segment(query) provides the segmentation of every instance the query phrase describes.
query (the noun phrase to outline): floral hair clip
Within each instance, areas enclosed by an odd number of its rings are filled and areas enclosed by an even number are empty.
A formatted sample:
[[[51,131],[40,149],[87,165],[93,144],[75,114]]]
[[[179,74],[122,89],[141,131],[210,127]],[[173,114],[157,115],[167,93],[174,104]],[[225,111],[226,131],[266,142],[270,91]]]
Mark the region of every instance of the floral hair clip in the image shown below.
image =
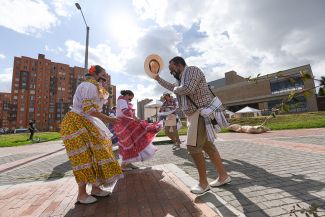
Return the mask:
[[[95,66],[91,66],[89,70],[88,71],[90,75],[94,75],[94,73],[96,70]]]

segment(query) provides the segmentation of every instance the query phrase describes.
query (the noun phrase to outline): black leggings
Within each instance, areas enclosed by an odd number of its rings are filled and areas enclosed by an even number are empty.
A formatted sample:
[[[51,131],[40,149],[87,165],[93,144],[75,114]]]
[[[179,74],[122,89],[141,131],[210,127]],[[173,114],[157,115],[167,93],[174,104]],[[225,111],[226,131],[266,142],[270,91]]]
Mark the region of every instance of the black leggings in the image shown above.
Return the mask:
[[[34,139],[33,138],[34,132],[34,130],[30,130],[30,134],[31,132],[30,136],[30,140]]]

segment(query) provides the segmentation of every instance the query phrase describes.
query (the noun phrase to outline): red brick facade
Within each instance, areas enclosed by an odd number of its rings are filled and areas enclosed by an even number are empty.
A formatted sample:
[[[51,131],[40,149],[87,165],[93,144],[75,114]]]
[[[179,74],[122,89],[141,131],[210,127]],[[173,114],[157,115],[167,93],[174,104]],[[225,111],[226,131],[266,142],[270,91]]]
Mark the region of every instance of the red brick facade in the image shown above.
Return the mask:
[[[11,109],[9,109],[11,116],[9,119],[9,128],[11,131],[16,128],[27,128],[29,121],[35,119],[38,131],[45,131],[53,129],[57,129],[65,113],[69,112],[69,108],[73,103],[73,97],[77,86],[84,80],[84,68],[78,67],[71,67],[66,64],[53,62],[49,59],[45,59],[45,55],[39,54],[38,59],[35,59],[23,56],[14,58],[14,63],[12,85],[12,91],[10,103]],[[111,85],[111,78],[108,74],[109,79],[108,79],[104,86],[110,93],[110,98],[107,104],[103,108],[103,114],[109,114],[109,108],[116,105],[114,90],[115,86]],[[62,99],[63,101],[61,106]]]
[[[10,103],[11,93],[0,92],[0,129],[10,128],[9,127],[9,121],[7,119],[9,116],[9,107]]]

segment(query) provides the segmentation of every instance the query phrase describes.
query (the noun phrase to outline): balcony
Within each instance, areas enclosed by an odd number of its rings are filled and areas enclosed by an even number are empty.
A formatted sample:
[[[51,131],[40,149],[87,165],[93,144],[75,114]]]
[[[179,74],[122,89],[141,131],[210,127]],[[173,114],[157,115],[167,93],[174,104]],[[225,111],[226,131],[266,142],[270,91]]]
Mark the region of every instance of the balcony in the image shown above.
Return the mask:
[[[17,114],[17,111],[8,111],[7,114]]]
[[[8,107],[11,108],[17,108],[17,104],[9,104]]]
[[[17,119],[17,117],[7,117],[7,120],[10,121],[16,121]]]
[[[58,80],[58,78],[50,78],[50,82],[57,82]]]
[[[50,84],[50,88],[51,87],[57,88],[57,83],[53,84]]]
[[[50,89],[50,92],[57,93],[57,89]]]

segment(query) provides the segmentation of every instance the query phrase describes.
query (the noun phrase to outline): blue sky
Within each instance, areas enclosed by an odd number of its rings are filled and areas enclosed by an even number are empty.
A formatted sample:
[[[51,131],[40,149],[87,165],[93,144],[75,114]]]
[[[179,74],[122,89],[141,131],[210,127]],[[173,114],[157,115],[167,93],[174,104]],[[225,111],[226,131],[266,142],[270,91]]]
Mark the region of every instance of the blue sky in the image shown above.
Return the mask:
[[[189,65],[195,65],[201,68],[205,74],[208,81],[222,78],[227,71],[234,70],[240,75],[245,76],[270,73],[307,64],[311,64],[313,72],[316,76],[324,75],[325,59],[323,36],[325,32],[324,13],[325,1],[310,1],[290,0],[286,1],[274,0],[257,1],[259,0],[233,1],[207,0],[203,2],[196,0],[137,0],[103,1],[96,1],[77,1],[81,5],[87,23],[90,27],[89,56],[89,64],[101,64],[112,77],[112,84],[117,85],[118,90],[129,88],[136,93],[135,99],[154,98],[158,99],[165,90],[146,75],[143,69],[143,64],[146,57],[151,54],[157,54],[161,56],[166,64],[173,57],[177,55],[183,56]],[[46,58],[74,66],[84,67],[84,60],[86,33],[86,28],[81,13],[74,5],[75,1],[67,0],[1,0],[0,7],[0,92],[11,91],[11,81],[14,56],[25,56],[37,58],[39,53],[45,54]],[[165,66],[161,76],[169,81],[174,81]]]

